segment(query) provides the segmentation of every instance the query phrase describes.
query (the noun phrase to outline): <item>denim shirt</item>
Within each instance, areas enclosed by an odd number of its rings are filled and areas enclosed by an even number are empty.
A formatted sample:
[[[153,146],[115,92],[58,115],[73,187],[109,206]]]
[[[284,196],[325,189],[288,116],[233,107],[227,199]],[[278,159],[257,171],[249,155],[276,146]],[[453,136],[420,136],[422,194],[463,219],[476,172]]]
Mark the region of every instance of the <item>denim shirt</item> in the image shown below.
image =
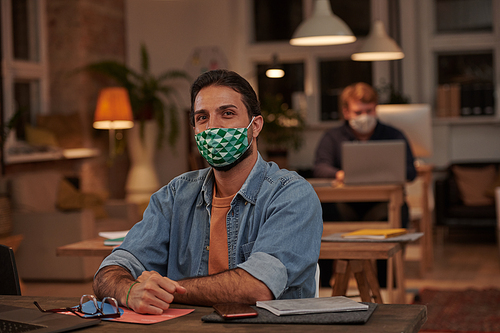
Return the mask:
[[[276,299],[314,297],[316,285],[315,279],[316,265],[319,255],[323,224],[320,202],[312,186],[295,172],[281,169],[273,162],[265,162],[259,154],[257,162],[241,188],[233,198],[227,217],[228,257],[229,269],[241,268],[267,285]],[[184,173],[152,195],[142,220],[131,229],[121,246],[115,249],[102,263],[100,268],[110,265],[119,265],[128,269],[136,279],[145,270],[153,270],[173,280],[208,275],[210,218],[214,176],[211,168]]]

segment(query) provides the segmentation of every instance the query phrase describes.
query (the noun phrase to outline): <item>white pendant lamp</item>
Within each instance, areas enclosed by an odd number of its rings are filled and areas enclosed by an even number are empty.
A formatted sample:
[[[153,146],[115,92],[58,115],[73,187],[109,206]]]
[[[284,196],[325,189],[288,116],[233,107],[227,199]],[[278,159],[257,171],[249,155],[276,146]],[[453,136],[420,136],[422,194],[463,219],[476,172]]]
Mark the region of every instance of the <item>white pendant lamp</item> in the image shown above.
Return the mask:
[[[312,16],[301,23],[294,33],[290,43],[291,45],[302,46],[309,46],[332,45],[351,43],[357,40],[356,38],[347,24],[332,12],[329,0],[316,0]]]
[[[375,20],[372,26],[369,34],[365,42],[359,51],[351,55],[351,59],[355,61],[372,61],[395,60],[404,58],[404,54],[401,49],[394,40],[387,35],[383,22],[379,20]]]

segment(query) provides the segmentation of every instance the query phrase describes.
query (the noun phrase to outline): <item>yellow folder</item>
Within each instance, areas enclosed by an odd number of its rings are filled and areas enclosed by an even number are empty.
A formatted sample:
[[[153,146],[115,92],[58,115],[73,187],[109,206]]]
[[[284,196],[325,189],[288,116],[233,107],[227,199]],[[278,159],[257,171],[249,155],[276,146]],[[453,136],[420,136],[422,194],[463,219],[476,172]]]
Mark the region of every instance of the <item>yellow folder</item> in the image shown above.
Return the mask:
[[[406,234],[407,230],[403,228],[395,228],[391,229],[362,229],[347,233],[341,235],[343,238],[360,239],[384,239],[401,235]]]

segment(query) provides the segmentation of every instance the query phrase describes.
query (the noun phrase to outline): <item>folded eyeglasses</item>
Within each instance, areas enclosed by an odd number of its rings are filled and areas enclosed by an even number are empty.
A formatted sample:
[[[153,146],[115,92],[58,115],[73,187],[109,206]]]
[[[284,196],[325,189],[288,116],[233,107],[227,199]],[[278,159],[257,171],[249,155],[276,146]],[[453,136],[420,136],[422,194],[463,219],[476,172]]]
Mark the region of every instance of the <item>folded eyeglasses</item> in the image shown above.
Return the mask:
[[[108,318],[117,318],[121,316],[120,310],[116,299],[112,297],[104,297],[101,301],[97,301],[97,298],[93,295],[88,294],[81,297],[79,305],[74,307],[59,308],[46,310],[39,305],[37,301],[34,301],[35,306],[42,312],[50,312],[54,313],[63,312],[71,312],[77,315],[82,318],[99,318],[103,319]]]

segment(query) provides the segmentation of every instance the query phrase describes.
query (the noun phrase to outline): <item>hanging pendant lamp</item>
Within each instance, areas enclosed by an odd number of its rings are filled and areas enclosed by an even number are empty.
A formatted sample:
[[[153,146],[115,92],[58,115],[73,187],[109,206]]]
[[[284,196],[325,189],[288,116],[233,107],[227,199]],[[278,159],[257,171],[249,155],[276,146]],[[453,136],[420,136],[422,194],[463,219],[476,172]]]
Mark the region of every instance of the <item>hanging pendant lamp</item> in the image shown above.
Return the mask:
[[[274,54],[273,57],[272,65],[266,70],[266,76],[269,78],[282,78],[285,74],[285,72],[281,65],[278,62],[278,58],[277,54]]]
[[[332,45],[351,43],[357,40],[356,38],[347,24],[332,12],[329,0],[316,0],[312,16],[301,23],[294,33],[290,43],[291,45],[302,46],[309,46]]]
[[[396,60],[404,58],[404,53],[395,41],[387,35],[383,22],[377,19],[373,24],[366,40],[359,51],[351,55],[351,59],[355,61],[373,61],[392,60]]]

